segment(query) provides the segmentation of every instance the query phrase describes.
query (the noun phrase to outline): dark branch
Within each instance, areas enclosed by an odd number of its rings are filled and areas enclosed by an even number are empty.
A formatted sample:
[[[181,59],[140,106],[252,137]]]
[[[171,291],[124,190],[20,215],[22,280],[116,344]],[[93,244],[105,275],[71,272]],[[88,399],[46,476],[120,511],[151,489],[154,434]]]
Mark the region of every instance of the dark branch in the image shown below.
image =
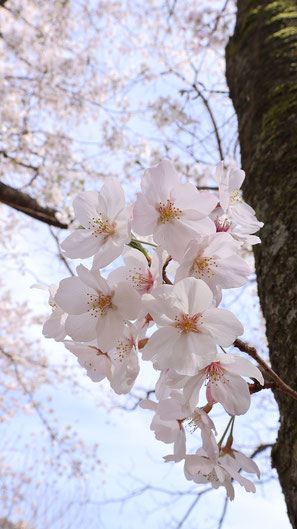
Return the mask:
[[[4,183],[0,181],[0,201],[9,206],[17,210],[22,212],[31,217],[47,224],[53,226],[63,229],[68,229],[69,225],[59,221],[56,217],[57,211],[54,209],[41,206],[36,200],[27,194]]]

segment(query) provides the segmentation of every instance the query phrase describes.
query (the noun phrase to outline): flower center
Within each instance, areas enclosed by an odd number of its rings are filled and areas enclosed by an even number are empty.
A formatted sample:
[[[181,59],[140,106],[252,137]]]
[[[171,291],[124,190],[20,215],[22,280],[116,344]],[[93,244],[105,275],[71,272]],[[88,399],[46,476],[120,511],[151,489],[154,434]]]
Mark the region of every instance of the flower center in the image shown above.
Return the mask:
[[[134,345],[133,341],[128,339],[124,340],[120,340],[119,339],[118,344],[116,347],[116,352],[118,356],[120,362],[122,362],[126,356],[130,353],[132,348]]]
[[[92,235],[96,237],[101,236],[99,235],[104,235],[104,239],[106,239],[110,236],[112,236],[115,232],[115,224],[111,224],[109,219],[108,218],[104,218],[100,212],[98,218],[93,217],[89,221],[89,225],[87,229],[92,231]]]
[[[236,187],[230,195],[230,204],[237,203],[241,203],[243,202],[239,194],[239,189],[237,188]]]
[[[161,202],[159,203],[160,221],[164,224],[169,221],[176,219],[174,218],[180,219],[180,215],[183,211],[176,207],[175,208],[174,202],[168,199],[166,203],[166,204]]]
[[[210,382],[215,383],[221,379],[224,375],[225,371],[220,362],[213,362],[205,368],[204,371],[209,381]]]
[[[101,291],[98,295],[94,295],[87,292],[87,296],[89,297],[88,306],[89,304],[88,312],[90,312],[91,316],[97,317],[99,313],[101,315],[102,315],[106,314],[109,309],[112,305],[112,296],[110,295],[106,296]]]
[[[216,227],[216,232],[227,232],[229,229],[232,223],[229,219],[225,218],[218,218],[214,220]]]
[[[177,328],[179,333],[183,333],[194,332],[198,333],[202,332],[198,329],[198,321],[201,316],[201,314],[196,314],[192,316],[188,314],[183,314],[179,319],[176,315],[175,320],[175,324],[173,325]],[[200,322],[201,325],[204,322]]]
[[[194,260],[191,268],[191,272],[196,278],[200,279],[205,277],[210,278],[215,275],[213,271],[211,270],[215,267],[218,267],[214,258],[212,257],[205,257],[197,256]]]
[[[135,266],[133,270],[129,270],[129,275],[127,279],[127,280],[132,282],[134,288],[141,294],[143,294],[149,292],[152,288],[154,283],[154,279],[149,269],[148,271],[147,269],[144,273],[140,266],[138,270],[137,270]]]

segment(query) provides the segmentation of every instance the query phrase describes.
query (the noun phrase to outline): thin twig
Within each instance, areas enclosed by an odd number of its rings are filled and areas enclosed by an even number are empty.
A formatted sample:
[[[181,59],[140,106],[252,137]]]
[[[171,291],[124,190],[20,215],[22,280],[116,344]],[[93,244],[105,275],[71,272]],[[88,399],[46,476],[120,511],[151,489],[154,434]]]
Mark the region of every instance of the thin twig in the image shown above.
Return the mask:
[[[257,361],[260,366],[267,372],[274,381],[278,389],[279,389],[291,396],[293,398],[297,400],[297,392],[292,388],[285,383],[274,371],[258,354],[255,348],[250,346],[241,340],[237,339],[233,345],[243,352],[247,353],[250,356]]]
[[[172,285],[172,283],[168,277],[166,271],[166,269],[169,263],[172,259],[172,258],[170,255],[166,260],[163,266],[162,271],[162,276],[164,283]]]
[[[74,276],[75,275],[68,262],[68,261],[61,251],[59,240],[57,236],[54,232],[50,226],[49,230],[56,243],[59,257],[64,264],[67,269],[71,275],[72,276]]]

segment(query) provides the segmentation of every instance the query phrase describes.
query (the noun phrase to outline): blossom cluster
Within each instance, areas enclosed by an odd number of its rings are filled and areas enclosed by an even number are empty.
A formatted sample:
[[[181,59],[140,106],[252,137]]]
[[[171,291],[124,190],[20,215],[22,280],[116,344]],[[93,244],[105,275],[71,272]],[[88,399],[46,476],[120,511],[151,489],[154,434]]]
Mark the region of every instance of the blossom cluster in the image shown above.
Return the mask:
[[[246,174],[235,165],[225,168],[223,161],[217,167],[218,194],[198,190],[193,184],[181,182],[173,164],[168,159],[145,171],[134,205],[127,205],[122,187],[117,181],[106,181],[100,191],[81,192],[72,205],[80,226],[64,240],[60,248],[67,258],[93,258],[91,270],[81,264],[77,268],[77,276],[63,279],[58,287],[50,286],[50,303],[54,311],[43,327],[44,336],[60,341],[74,354],[94,383],[106,378],[117,394],[129,393],[139,372],[139,355],[145,361],[149,361],[160,374],[155,390],[155,400],[144,399],[140,405],[155,412],[151,427],[157,439],[173,446],[173,453],[165,457],[165,461],[184,462],[185,477],[197,483],[209,483],[215,488],[224,486],[230,499],[234,498],[233,479],[249,491],[255,491],[254,484],[240,474],[241,470],[259,475],[258,467],[251,459],[233,448],[233,427],[235,416],[245,414],[250,406],[250,388],[244,377],[252,378],[263,384],[262,374],[254,364],[237,354],[224,351],[243,333],[243,326],[233,313],[219,307],[223,289],[240,287],[247,282],[250,270],[243,257],[243,249],[261,241],[254,233],[263,225],[257,220],[254,210],[242,200],[240,188]],[[216,428],[209,414],[217,403],[221,404],[230,417],[226,430],[220,440],[216,440]],[[202,445],[194,455],[186,452],[186,430],[200,430]],[[99,271],[121,256],[124,265],[113,269],[105,279]],[[206,405],[200,406],[202,385],[206,386]]]

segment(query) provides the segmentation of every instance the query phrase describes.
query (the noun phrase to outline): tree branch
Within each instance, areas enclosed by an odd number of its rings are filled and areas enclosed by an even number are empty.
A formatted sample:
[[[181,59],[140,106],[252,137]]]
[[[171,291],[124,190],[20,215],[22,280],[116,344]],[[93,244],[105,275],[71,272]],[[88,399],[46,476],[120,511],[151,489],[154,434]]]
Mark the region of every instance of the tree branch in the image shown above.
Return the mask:
[[[292,397],[297,400],[297,392],[285,383],[273,370],[258,354],[255,348],[250,346],[242,341],[238,339],[236,339],[233,345],[243,352],[247,353],[250,356],[255,359],[258,363],[269,375],[274,381],[278,389],[279,389],[286,393]]]
[[[57,211],[54,209],[41,206],[36,199],[32,198],[31,196],[0,181],[0,201],[9,206],[33,218],[52,226],[58,227],[62,229],[68,229],[69,225],[59,221],[56,217]]]

